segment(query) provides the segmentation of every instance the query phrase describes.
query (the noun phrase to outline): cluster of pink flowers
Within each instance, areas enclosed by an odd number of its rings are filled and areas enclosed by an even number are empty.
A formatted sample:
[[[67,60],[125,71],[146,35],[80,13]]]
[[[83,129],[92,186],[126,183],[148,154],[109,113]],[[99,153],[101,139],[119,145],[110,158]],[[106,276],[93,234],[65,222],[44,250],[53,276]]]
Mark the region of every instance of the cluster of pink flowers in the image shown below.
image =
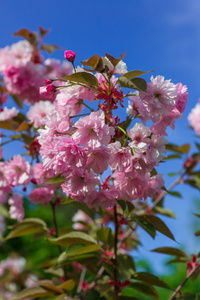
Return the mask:
[[[23,100],[30,104],[44,99],[40,96],[39,90],[40,86],[44,85],[46,77],[56,78],[68,75],[72,73],[72,69],[71,64],[65,61],[62,66],[59,60],[51,59],[44,60],[38,51],[27,41],[23,40],[16,43],[9,47],[8,46],[0,50],[0,72],[3,76],[6,87],[8,93],[18,95]]]
[[[123,199],[129,201],[146,199],[159,192],[164,183],[161,173],[151,177],[152,170],[164,157],[166,141],[165,137],[167,125],[173,128],[175,119],[180,118],[187,101],[187,88],[179,84],[175,85],[161,76],[151,77],[151,82],[147,84],[147,93],[141,92],[135,96],[130,97],[131,101],[127,110],[130,117],[138,116],[143,123],[137,123],[127,132],[122,142],[120,138],[119,120],[113,122],[112,110],[117,108],[117,101],[123,107],[123,92],[117,84],[117,78],[112,76],[109,90],[108,80],[103,75],[96,74],[100,86],[95,91],[78,85],[68,86],[57,92],[54,112],[45,118],[45,128],[39,130],[41,147],[40,152],[44,166],[48,170],[52,171],[55,175],[60,174],[66,179],[61,188],[67,195],[77,201],[84,202],[90,207],[98,208],[100,206],[105,208],[115,205],[117,199]],[[84,99],[87,99],[89,103],[96,100],[105,100],[98,107],[97,111],[92,111],[86,116],[81,117],[73,125],[72,120],[75,115],[81,113],[84,107]],[[112,170],[112,177],[104,182],[102,175],[105,171],[107,173]],[[151,128],[143,126],[148,119],[154,122]]]

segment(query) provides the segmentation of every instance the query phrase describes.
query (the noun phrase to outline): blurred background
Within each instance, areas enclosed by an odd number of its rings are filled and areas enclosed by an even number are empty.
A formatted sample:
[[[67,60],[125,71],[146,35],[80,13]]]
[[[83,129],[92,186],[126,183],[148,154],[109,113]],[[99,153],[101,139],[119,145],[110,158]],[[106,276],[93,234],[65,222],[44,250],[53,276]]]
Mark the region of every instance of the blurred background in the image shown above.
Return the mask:
[[[80,60],[86,59],[95,54],[104,56],[106,52],[116,57],[127,51],[124,60],[128,67],[128,71],[136,69],[146,71],[154,69],[153,76],[162,75],[167,79],[171,79],[174,84],[180,82],[184,85],[187,85],[189,94],[188,103],[182,119],[177,121],[175,131],[168,130],[168,141],[180,145],[187,143],[193,143],[199,140],[195,135],[194,131],[190,129],[187,119],[188,114],[196,104],[200,95],[200,4],[199,0],[171,0],[165,1],[155,0],[151,1],[147,0],[138,1],[128,0],[123,1],[91,0],[60,0],[54,1],[48,0],[22,0],[18,1],[8,0],[0,0],[1,13],[0,24],[0,49],[19,41],[12,34],[22,28],[26,28],[36,32],[41,25],[44,29],[52,29],[45,39],[45,43],[58,45],[62,48],[50,56],[64,61],[64,50],[71,50],[76,52],[76,66]],[[177,242],[172,241],[160,234],[154,240],[141,230],[143,247],[141,247],[133,254],[137,259],[150,260],[153,270],[159,274],[168,270],[162,263],[164,256],[150,252],[151,249],[163,246],[179,247],[184,249],[190,254],[199,252],[199,237],[194,237],[194,228],[200,229],[200,225],[193,213],[200,213],[199,191],[187,186],[179,186],[176,190],[182,194],[182,198],[167,196],[164,206],[175,212],[176,220],[166,217],[162,218],[172,231]],[[161,165],[158,171],[163,174],[167,188],[175,178],[168,177],[166,173],[178,171],[183,163],[173,160]],[[7,148],[7,157],[14,154],[12,149]],[[145,78],[148,83],[151,75],[147,74]]]

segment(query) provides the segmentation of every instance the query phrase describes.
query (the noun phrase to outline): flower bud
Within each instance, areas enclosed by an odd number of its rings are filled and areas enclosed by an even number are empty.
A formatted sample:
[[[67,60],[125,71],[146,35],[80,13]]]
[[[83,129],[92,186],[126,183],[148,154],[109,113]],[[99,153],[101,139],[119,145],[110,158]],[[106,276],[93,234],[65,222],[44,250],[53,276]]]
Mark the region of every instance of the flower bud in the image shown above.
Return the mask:
[[[67,61],[68,59],[68,61],[73,63],[75,59],[76,53],[71,51],[72,50],[67,50],[64,52],[64,56]]]

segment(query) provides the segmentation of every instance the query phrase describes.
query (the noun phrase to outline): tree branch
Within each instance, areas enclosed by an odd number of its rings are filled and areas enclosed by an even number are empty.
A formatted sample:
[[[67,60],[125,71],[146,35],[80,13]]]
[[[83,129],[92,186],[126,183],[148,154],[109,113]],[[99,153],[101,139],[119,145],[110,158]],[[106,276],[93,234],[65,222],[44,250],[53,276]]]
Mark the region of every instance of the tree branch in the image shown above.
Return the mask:
[[[186,283],[191,276],[200,268],[200,264],[197,265],[197,266],[192,269],[192,270],[183,281],[176,289],[173,293],[169,299],[170,300],[171,300],[175,299],[176,295],[180,292],[182,288]]]

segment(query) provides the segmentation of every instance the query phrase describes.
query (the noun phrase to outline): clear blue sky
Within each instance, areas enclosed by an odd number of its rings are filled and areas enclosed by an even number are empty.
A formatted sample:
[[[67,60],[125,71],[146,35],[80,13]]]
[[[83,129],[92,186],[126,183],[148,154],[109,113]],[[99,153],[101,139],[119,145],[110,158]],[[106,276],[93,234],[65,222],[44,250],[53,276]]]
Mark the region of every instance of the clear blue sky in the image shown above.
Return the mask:
[[[95,54],[103,55],[107,52],[117,58],[122,52],[128,51],[124,59],[128,66],[128,70],[138,69],[143,70],[150,70],[155,69],[154,76],[161,75],[175,83],[181,82],[188,86],[189,96],[189,102],[183,120],[178,120],[175,132],[169,131],[169,140],[179,145],[195,139],[194,133],[188,127],[187,116],[193,106],[194,107],[200,95],[200,0],[170,0],[166,1],[154,0],[126,0],[122,1],[96,0],[56,0],[39,0],[1,0],[0,7],[1,11],[0,26],[0,48],[18,41],[11,35],[22,27],[37,31],[38,26],[52,30],[45,39],[46,43],[53,43],[64,48],[55,52],[52,57],[63,59],[63,50],[68,49],[77,52],[77,61],[84,60]],[[165,220],[175,235],[178,242],[192,252],[198,252],[198,237],[195,242],[189,241],[184,236],[189,233],[191,220],[186,217],[186,210],[192,211],[191,203],[193,198],[198,196],[197,192],[189,188],[178,189],[184,193],[184,199],[172,198],[167,198],[166,205],[175,211],[180,225],[175,221]],[[143,250],[144,255],[149,255],[147,250],[160,246],[178,246],[178,244],[172,243],[166,238],[160,239],[160,235],[153,244],[150,239],[145,236],[143,240],[146,252]],[[165,164],[162,168],[162,174],[169,171]],[[152,253],[151,258],[155,260],[156,256]],[[167,179],[167,187],[172,179]],[[181,228],[186,227],[186,232]],[[147,81],[150,76],[146,76]]]

